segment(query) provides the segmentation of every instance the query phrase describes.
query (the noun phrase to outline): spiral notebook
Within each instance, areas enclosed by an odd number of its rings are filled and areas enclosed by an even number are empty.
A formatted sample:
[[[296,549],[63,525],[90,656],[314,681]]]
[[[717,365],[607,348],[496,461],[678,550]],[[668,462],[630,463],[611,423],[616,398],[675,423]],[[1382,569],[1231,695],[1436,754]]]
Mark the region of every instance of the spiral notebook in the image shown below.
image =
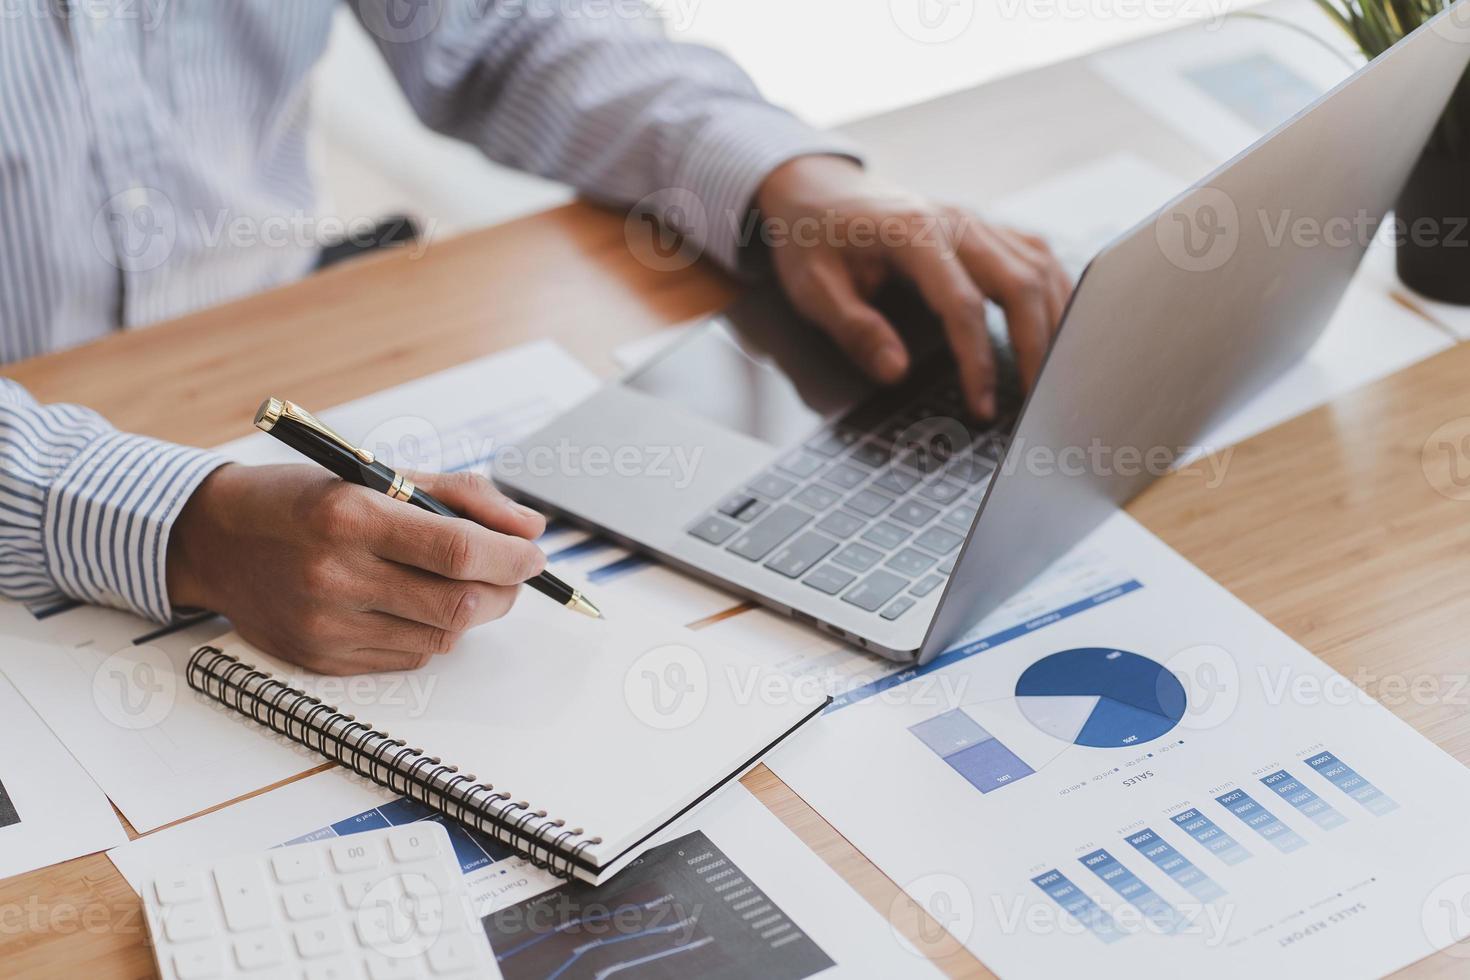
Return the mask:
[[[412,797],[561,875],[601,883],[638,855],[642,843],[754,766],[762,756],[819,714],[829,700],[694,632],[660,623],[622,607],[601,622],[569,614],[554,604],[528,594],[505,619],[467,634],[458,649],[416,672],[339,678],[309,674],[251,647],[233,634],[195,651],[187,666],[188,685],[221,705],[395,792]]]

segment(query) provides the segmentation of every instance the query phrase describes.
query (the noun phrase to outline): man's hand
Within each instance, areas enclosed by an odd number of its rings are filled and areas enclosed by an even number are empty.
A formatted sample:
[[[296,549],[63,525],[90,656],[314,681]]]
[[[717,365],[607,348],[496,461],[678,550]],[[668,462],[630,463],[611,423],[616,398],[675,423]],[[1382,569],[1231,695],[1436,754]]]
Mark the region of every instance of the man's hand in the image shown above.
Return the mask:
[[[506,499],[483,478],[471,475],[414,476],[415,482],[451,507],[475,520],[445,519],[339,479],[317,467],[305,465],[257,467],[230,464],[214,472],[193,494],[171,532],[166,581],[174,605],[205,608],[227,615],[245,640],[317,673],[346,674],[417,668],[452,648],[465,630],[505,615],[515,599],[518,585],[543,570],[546,558],[530,540],[545,531],[543,517]]]
[[[1071,291],[1070,281],[1041,238],[989,225],[958,209],[936,207],[914,196],[880,184],[851,161],[837,157],[808,156],[789,161],[771,174],[758,191],[756,202],[772,242],[772,259],[780,282],[798,310],[829,333],[871,377],[886,384],[902,379],[910,358],[895,328],[869,303],[889,275],[900,274],[912,282],[941,321],[956,359],[968,407],[983,419],[995,416],[995,362],[986,325],[986,298],[992,299],[1004,309],[1023,382],[1029,387],[1035,379]]]

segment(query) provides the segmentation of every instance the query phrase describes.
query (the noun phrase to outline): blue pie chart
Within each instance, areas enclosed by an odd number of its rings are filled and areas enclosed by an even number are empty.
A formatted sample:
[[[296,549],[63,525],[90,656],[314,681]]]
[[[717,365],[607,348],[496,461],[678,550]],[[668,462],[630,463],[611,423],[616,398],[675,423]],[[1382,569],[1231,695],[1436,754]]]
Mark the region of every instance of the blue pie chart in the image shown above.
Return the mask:
[[[1170,732],[1185,715],[1187,703],[1185,689],[1177,677],[1164,666],[1139,654],[1108,648],[1091,647],[1068,650],[1049,655],[1026,669],[1017,681],[1015,692],[1022,714],[1037,728],[1059,739],[1081,746],[1100,748],[1122,748],[1150,742]]]

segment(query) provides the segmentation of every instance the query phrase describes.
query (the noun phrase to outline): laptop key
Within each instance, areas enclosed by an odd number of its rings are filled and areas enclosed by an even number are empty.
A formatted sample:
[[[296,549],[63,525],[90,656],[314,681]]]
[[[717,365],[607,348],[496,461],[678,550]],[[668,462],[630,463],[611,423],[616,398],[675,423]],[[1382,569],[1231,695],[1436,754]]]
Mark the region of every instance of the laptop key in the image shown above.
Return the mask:
[[[866,489],[855,494],[846,502],[846,506],[867,517],[875,517],[884,512],[893,503],[892,499],[869,489]]]
[[[873,486],[900,496],[906,493],[920,482],[920,477],[910,472],[896,467],[892,467],[879,475],[873,482]]]
[[[806,443],[806,448],[821,455],[832,457],[840,455],[849,448],[861,438],[860,433],[847,429],[841,428],[822,432]]]
[[[938,514],[939,510],[917,501],[906,501],[899,504],[890,515],[893,519],[914,527],[920,527],[926,524]]]
[[[886,571],[879,570],[872,573],[842,596],[844,601],[870,612],[876,611],[891,599],[908,584],[908,580]]]
[[[938,568],[938,572],[944,575],[948,575],[952,573],[956,563],[958,555],[948,559]]]
[[[943,582],[943,576],[935,574],[931,574],[918,581],[910,589],[911,594],[918,597],[925,597]]]
[[[804,488],[793,498],[794,502],[798,503],[815,511],[823,511],[834,505],[840,498],[840,493],[819,484],[813,484]]]
[[[929,569],[934,564],[935,559],[912,548],[907,548],[895,554],[887,561],[886,565],[911,578],[920,575]]]
[[[780,461],[777,465],[779,469],[796,477],[802,479],[808,478],[820,470],[825,464],[821,459],[813,455],[797,451]]]
[[[942,480],[940,480],[921,489],[920,494],[942,505],[951,503],[959,498],[964,493],[964,488],[957,484]]]
[[[915,600],[909,596],[900,596],[888,605],[880,614],[883,619],[891,621],[895,620],[915,604]]]
[[[822,479],[831,484],[845,490],[853,490],[867,479],[868,474],[848,464],[840,464],[833,467],[824,474]]]
[[[764,566],[790,578],[800,577],[828,554],[837,546],[837,542],[813,531],[809,531],[801,534],[776,550],[772,558]]]
[[[955,508],[945,515],[943,522],[957,528],[967,531],[973,525],[979,508],[968,503]]]
[[[863,539],[876,545],[885,551],[889,551],[901,544],[911,533],[886,521],[874,525],[862,535]]]
[[[848,568],[860,572],[864,572],[871,568],[883,558],[882,553],[859,543],[854,542],[849,544],[834,556],[833,561]]]
[[[773,473],[762,474],[748,485],[751,490],[766,497],[777,499],[783,497],[797,486],[794,482]]]
[[[804,584],[817,589],[827,595],[835,595],[850,584],[856,579],[856,575],[831,565],[827,564],[818,569],[804,579]]]
[[[689,528],[688,533],[713,545],[721,545],[739,530],[739,525],[715,515],[710,515]]]
[[[881,467],[889,462],[890,454],[888,450],[874,442],[864,442],[857,445],[847,458],[873,469]]]
[[[926,530],[914,540],[914,544],[936,555],[943,556],[959,547],[963,540],[962,536],[936,526]]]
[[[781,505],[739,535],[727,550],[752,561],[759,561],[813,518],[806,512],[789,505]]]
[[[768,505],[758,498],[745,494],[735,494],[728,498],[718,508],[719,512],[727,517],[731,517],[743,523],[748,523],[753,520],[768,509]]]
[[[967,455],[953,461],[947,466],[945,471],[947,476],[973,485],[980,483],[989,477],[994,468],[990,462],[982,457]]]
[[[818,523],[818,528],[840,539],[845,539],[850,537],[863,527],[864,521],[844,511],[838,510],[829,514]]]

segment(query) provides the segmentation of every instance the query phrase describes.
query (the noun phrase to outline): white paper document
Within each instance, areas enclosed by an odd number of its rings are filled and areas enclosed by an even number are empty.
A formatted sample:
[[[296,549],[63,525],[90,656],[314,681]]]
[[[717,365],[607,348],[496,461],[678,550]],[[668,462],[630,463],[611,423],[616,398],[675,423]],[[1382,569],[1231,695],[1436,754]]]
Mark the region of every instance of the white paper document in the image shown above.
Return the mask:
[[[59,742],[11,684],[0,678],[0,724],[9,748],[0,763],[0,879],[117,846],[128,839],[105,795]]]
[[[39,610],[0,601],[0,627],[11,641],[0,653],[0,667],[139,832],[150,830],[303,772],[321,763],[316,755],[264,734],[189,690],[182,670],[192,651],[226,631],[229,624],[213,616],[163,627],[123,612],[67,603]],[[471,363],[320,413],[327,422],[398,467],[446,470],[485,468],[500,448],[595,390],[597,379],[554,343],[536,343]],[[689,622],[735,605],[730,597],[597,541],[557,557],[556,569],[596,587],[598,597],[651,596],[647,604]],[[298,455],[261,432],[221,447],[222,452],[244,463],[300,462]],[[548,547],[569,548],[579,540],[573,532],[548,536]]]
[[[812,976],[938,976],[937,971],[743,787],[733,786],[693,817],[667,830],[635,866],[602,887],[568,886],[484,838],[445,824],[505,977],[510,978],[625,976],[629,978],[714,975]],[[109,856],[135,890],[148,877],[173,865],[211,862],[223,856],[440,817],[361,780],[336,771],[319,774],[113,850]]]
[[[840,698],[802,742],[776,754],[768,763],[791,788],[941,921],[990,968],[1007,977],[1102,976],[1374,976],[1399,968],[1461,938],[1470,928],[1464,903],[1470,890],[1470,841],[1462,827],[1470,796],[1468,770],[1281,633],[1122,513],[1091,535],[1083,549],[1124,571],[1125,580],[1096,601],[1046,615]]]

